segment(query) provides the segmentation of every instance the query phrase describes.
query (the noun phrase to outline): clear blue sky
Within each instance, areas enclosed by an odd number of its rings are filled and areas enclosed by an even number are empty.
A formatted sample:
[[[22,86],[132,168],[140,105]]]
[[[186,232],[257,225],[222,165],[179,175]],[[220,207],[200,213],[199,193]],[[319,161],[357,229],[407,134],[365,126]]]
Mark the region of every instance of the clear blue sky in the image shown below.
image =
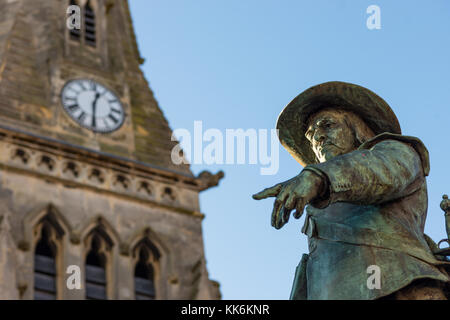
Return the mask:
[[[436,241],[446,237],[443,213],[439,207],[442,194],[450,191],[450,1],[372,0],[287,1],[235,0],[222,1],[200,0],[129,0],[141,55],[146,58],[143,70],[172,129],[181,128],[192,130],[194,120],[202,120],[204,129],[217,128],[221,130],[242,128],[269,129],[274,128],[278,114],[289,101],[302,91],[318,83],[334,80],[356,83],[374,91],[389,103],[398,117],[404,134],[420,137],[429,150],[431,158],[431,172],[428,179],[429,209],[425,232]],[[206,255],[210,277],[219,281],[224,299],[288,299],[294,273],[302,253],[307,252],[307,238],[299,232],[303,222],[293,219],[279,231],[269,226],[273,200],[253,201],[251,195],[261,189],[297,175],[302,169],[280,145],[280,170],[275,176],[261,176],[257,165],[192,165],[193,172],[224,170],[226,175],[220,186],[201,194],[201,209],[206,215],[203,225]],[[381,7],[381,30],[368,30],[366,26],[366,8],[373,3]]]

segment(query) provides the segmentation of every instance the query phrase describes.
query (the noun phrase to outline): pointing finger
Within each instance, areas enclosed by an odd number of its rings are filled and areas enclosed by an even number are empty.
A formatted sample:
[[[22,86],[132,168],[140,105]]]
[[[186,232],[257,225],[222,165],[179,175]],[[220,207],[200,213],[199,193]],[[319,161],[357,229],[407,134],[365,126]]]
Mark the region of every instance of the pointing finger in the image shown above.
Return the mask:
[[[264,189],[264,190],[253,195],[253,199],[258,200],[264,199],[270,197],[274,197],[278,195],[283,185],[279,184],[272,187]]]

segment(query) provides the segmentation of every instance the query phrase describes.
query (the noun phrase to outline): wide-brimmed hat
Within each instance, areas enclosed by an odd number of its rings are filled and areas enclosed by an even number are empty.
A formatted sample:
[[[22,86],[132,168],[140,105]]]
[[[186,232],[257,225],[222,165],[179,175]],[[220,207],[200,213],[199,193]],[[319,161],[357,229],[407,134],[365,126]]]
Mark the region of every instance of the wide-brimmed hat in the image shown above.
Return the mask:
[[[349,83],[334,81],[320,84],[310,88],[301,93],[288,104],[279,115],[277,122],[278,135],[281,143],[298,162],[304,166],[318,162],[311,148],[310,142],[306,139],[305,134],[309,118],[314,114],[325,108],[333,108],[350,111],[360,116],[376,135],[385,132],[397,134],[401,134],[401,129],[398,120],[396,116],[390,107],[383,99],[373,92],[363,87]]]

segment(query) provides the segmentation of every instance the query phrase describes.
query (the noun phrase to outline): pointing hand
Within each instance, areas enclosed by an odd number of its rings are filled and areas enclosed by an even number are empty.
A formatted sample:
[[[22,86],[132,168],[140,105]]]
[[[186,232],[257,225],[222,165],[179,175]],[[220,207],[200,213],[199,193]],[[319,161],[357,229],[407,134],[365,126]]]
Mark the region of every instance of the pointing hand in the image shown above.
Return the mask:
[[[294,216],[296,219],[300,218],[303,213],[304,207],[314,199],[319,197],[323,189],[325,184],[320,176],[308,170],[303,170],[298,176],[269,188],[264,189],[264,190],[253,195],[253,199],[258,200],[264,199],[270,197],[276,197],[271,218],[271,225],[277,229],[281,228],[288,222],[291,211],[295,208]]]

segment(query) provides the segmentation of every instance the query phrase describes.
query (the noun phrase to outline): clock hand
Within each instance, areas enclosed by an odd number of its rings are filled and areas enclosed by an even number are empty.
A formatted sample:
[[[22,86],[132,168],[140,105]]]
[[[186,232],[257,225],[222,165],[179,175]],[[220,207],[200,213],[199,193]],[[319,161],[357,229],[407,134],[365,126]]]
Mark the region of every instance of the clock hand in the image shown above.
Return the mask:
[[[92,127],[95,128],[96,126],[96,114],[97,102],[100,96],[100,93],[96,92],[96,95],[92,105]]]

